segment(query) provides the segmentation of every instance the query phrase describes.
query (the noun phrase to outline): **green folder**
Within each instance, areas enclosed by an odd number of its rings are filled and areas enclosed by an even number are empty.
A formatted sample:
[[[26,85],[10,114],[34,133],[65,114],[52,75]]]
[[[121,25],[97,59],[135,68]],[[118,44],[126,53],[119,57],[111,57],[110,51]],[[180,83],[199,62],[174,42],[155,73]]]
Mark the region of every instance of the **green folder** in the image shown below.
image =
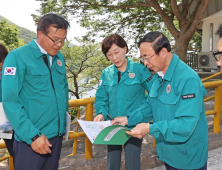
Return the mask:
[[[119,125],[112,125],[105,128],[98,134],[93,143],[94,144],[98,144],[115,145],[121,145],[125,144],[125,143],[128,139],[132,137],[132,136],[127,134],[125,131],[129,131],[131,130],[123,126]]]

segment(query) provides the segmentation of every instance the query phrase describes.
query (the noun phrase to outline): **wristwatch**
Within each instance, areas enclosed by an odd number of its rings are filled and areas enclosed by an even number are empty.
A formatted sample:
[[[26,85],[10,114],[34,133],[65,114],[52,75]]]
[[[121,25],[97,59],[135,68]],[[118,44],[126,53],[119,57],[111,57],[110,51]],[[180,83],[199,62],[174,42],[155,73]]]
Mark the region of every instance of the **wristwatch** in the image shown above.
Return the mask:
[[[35,136],[31,139],[33,142],[39,137],[40,137],[38,133],[36,136]]]

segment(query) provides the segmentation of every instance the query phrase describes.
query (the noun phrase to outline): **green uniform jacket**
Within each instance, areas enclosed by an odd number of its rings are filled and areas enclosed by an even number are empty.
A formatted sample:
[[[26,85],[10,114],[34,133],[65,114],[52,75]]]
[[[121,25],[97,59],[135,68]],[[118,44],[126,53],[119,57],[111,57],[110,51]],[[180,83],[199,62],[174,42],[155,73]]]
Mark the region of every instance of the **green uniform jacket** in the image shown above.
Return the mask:
[[[150,129],[149,134],[156,138],[157,152],[158,159],[162,160],[174,168],[185,169],[198,169],[204,166],[208,157],[208,129],[204,105],[203,96],[207,93],[197,73],[186,64],[180,60],[178,56],[174,54],[169,66],[163,79],[157,73],[153,78],[153,84],[149,94],[149,96],[142,106],[136,111],[127,114],[129,125],[134,125],[140,122],[144,119],[153,119],[153,124],[150,124]]]
[[[51,74],[44,61],[42,55],[43,55],[33,38],[31,43],[10,52],[4,62],[2,80],[2,94],[4,110],[15,132],[15,139],[20,142],[25,142],[31,145],[33,136],[44,134],[49,139],[59,135],[60,137],[65,133],[66,121],[66,112],[68,109],[68,85],[66,77],[66,73],[64,59],[63,55],[59,52],[56,56],[53,56],[53,61],[51,69]],[[51,80],[51,76],[54,85],[54,89]]]
[[[145,89],[148,93],[152,84],[152,77],[150,73],[146,67],[139,63],[132,62],[128,59],[126,71],[122,75],[121,79],[118,84],[118,74],[119,70],[117,69],[115,65],[112,65],[103,70],[101,76],[99,83],[98,89],[96,93],[95,104],[96,113],[99,114],[99,113],[103,114],[105,120],[111,120],[107,115],[108,112],[113,118],[120,116],[125,116],[126,113],[134,110],[138,108],[142,103],[145,98]],[[135,127],[133,126],[128,128]]]

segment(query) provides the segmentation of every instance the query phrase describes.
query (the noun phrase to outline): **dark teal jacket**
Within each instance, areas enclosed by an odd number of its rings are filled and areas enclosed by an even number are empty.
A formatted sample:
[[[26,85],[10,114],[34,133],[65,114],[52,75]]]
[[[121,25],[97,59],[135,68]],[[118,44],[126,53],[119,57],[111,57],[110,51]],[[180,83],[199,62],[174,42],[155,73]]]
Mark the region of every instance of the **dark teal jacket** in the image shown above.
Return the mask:
[[[60,52],[55,56],[53,56],[53,61],[51,69],[52,80],[54,85],[54,90],[51,81],[50,72],[43,60],[42,53],[33,39],[29,44],[21,47],[9,53],[4,62],[3,69],[4,72],[2,78],[2,97],[4,110],[15,132],[15,140],[29,144],[33,141],[31,139],[37,134],[44,134],[49,139],[59,135],[60,137],[65,133],[66,121],[66,112],[68,109],[68,85],[66,77],[66,72],[64,58]],[[10,72],[13,68],[14,73]],[[6,73],[9,68],[10,70]]]
[[[118,70],[115,65],[112,65],[103,70],[102,73],[99,84],[98,89],[96,93],[95,104],[96,113],[99,114],[99,113],[103,114],[105,120],[111,120],[106,116],[108,112],[113,118],[121,116],[125,116],[126,113],[134,110],[138,108],[142,103],[145,98],[145,89],[149,93],[152,83],[152,77],[150,73],[146,67],[139,63],[132,62],[127,58],[127,67],[124,73],[122,73],[122,77],[118,84]],[[131,128],[135,126],[127,126]]]
[[[208,129],[203,99],[206,91],[197,73],[186,64],[180,60],[178,56],[174,54],[169,66],[163,78],[156,74],[153,78],[153,84],[149,94],[149,97],[139,109],[133,112],[127,114],[129,125],[134,125],[144,120],[142,119],[153,119],[153,124],[150,124],[149,134],[156,138],[157,158],[165,162],[174,168],[183,169],[198,169],[204,166],[208,157]]]

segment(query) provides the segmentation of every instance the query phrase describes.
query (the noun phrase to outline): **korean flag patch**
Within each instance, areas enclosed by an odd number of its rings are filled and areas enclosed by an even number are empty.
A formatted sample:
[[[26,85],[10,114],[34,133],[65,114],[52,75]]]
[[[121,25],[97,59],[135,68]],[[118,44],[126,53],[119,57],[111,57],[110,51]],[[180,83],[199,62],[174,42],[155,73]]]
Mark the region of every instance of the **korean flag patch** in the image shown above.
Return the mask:
[[[16,73],[16,67],[6,67],[4,71],[4,75],[15,75]]]
[[[102,85],[102,81],[104,80],[99,80],[98,85],[101,86]]]

